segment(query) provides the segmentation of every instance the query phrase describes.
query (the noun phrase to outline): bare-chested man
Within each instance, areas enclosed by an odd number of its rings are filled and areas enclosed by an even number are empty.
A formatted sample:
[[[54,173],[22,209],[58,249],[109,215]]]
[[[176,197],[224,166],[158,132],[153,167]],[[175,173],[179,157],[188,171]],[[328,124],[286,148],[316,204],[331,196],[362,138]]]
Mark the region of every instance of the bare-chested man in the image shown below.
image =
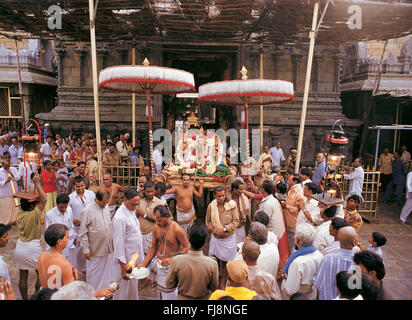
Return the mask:
[[[104,190],[108,192],[110,194],[109,203],[108,203],[111,216],[112,219],[117,209],[116,204],[117,196],[119,192],[125,192],[126,190],[125,188],[120,185],[116,183],[113,183],[112,175],[109,173],[105,173],[103,176],[103,185],[99,187],[98,191],[100,190]]]
[[[150,264],[149,270],[156,274],[157,282],[157,288],[160,300],[177,300],[177,288],[173,289],[167,289],[165,282],[170,266],[171,261],[173,257],[179,254],[186,254],[189,250],[190,247],[189,242],[183,229],[176,222],[171,219],[169,210],[166,206],[160,205],[153,209],[153,211],[156,217],[156,223],[153,229],[153,236],[152,245],[143,262],[137,266],[138,268],[142,267],[146,267]]]
[[[190,185],[190,174],[182,174],[182,185],[178,185],[174,187],[167,190],[164,194],[170,194],[175,193],[177,202],[176,207],[176,219],[178,224],[182,226],[188,236],[191,227],[196,216],[195,211],[193,205],[193,194],[200,199],[203,195],[203,180],[199,180],[199,190],[197,191],[194,187]]]
[[[46,230],[44,235],[46,243],[50,246],[50,250],[42,252],[39,257],[38,264],[39,277],[42,288],[59,289],[65,285],[78,280],[77,270],[65,258],[62,253],[63,250],[67,245],[69,238],[68,229],[66,225],[60,224],[51,224]],[[109,298],[112,293],[112,289],[108,288],[104,288],[95,291],[95,297],[104,297]]]

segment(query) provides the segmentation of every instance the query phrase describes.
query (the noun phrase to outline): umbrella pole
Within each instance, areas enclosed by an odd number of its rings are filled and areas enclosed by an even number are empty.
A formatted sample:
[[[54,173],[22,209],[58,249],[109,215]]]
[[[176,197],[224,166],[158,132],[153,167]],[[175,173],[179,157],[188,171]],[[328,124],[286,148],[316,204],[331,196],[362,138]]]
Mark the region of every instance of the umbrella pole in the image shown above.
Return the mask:
[[[263,115],[263,105],[260,105],[260,151],[262,154],[263,150],[263,122],[264,124]],[[260,79],[263,79],[263,43],[260,43]]]
[[[250,154],[249,137],[249,133],[248,116],[248,102],[246,102],[244,108],[245,108],[245,112],[246,130],[246,157],[248,158]]]
[[[155,174],[155,170],[153,156],[153,143],[152,124],[151,104],[150,91],[148,90],[146,91],[147,105],[148,110],[149,126],[149,140],[150,150],[150,154],[151,168],[152,176],[153,178]]]
[[[135,94],[133,91],[132,96],[132,143],[133,147],[136,147],[136,122],[135,103]],[[133,41],[132,56],[132,65],[135,65],[135,50],[134,43]]]
[[[309,49],[307,66],[305,83],[303,101],[301,118],[300,122],[299,135],[297,150],[297,154],[295,168],[295,173],[298,173],[300,164],[302,147],[304,131],[305,122],[307,106],[309,90],[310,88],[310,83],[312,64],[314,49],[316,35],[315,31],[317,22],[318,11],[319,7],[319,1],[314,4],[313,18],[312,23],[312,28],[309,35],[310,39],[310,44]]]
[[[97,150],[98,158],[98,178],[101,186],[103,184],[102,175],[102,161],[101,146],[100,123],[99,111],[98,88],[97,63],[96,51],[95,28],[95,12],[93,0],[89,0],[90,35],[91,37],[91,51],[92,65],[93,85],[94,107],[95,117],[96,139]]]

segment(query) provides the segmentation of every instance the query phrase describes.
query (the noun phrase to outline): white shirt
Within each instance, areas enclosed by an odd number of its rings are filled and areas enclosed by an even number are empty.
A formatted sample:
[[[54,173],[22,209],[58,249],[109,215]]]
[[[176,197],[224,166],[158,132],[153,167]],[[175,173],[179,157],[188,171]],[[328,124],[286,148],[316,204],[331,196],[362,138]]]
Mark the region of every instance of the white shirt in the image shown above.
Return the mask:
[[[25,162],[21,162],[18,169],[19,176],[22,177],[23,184],[23,188],[26,190],[30,190],[30,186],[32,185],[32,181],[31,176],[32,173],[37,171],[37,163],[33,163],[31,167],[27,161],[23,161]],[[27,176],[27,180],[26,182],[26,178]],[[27,171],[27,175],[26,173]]]
[[[13,194],[10,182],[6,183],[6,182],[8,178],[8,173],[3,167],[1,168],[0,169],[0,197],[11,197]],[[16,168],[10,166],[10,170],[13,176],[12,181],[14,185],[16,192],[18,191],[17,181],[21,179]]]
[[[289,267],[287,279],[283,280],[281,286],[282,291],[286,293],[289,296],[299,291],[301,285],[310,285],[313,283],[313,279],[318,270],[320,263],[324,256],[317,250],[312,253],[295,258]]]
[[[373,247],[372,244],[370,244],[367,250],[376,254],[380,256],[382,259],[383,261],[383,255],[382,251],[380,247]]]
[[[327,247],[333,242],[334,242],[334,237],[330,235],[329,231],[329,227],[331,223],[331,220],[330,220],[323,223],[316,229],[316,233],[313,245],[320,251]]]
[[[302,182],[302,188],[305,184],[310,183],[313,181],[311,179],[307,179]]]
[[[83,210],[87,205],[95,200],[95,193],[89,190],[85,190],[85,191],[82,198],[79,197],[76,191],[72,192],[69,196],[70,198],[69,206],[71,207],[73,214],[73,219],[81,219],[81,213]],[[80,226],[75,226],[74,230],[75,230],[77,237],[77,234],[80,228]]]
[[[352,299],[343,298],[339,296],[333,299],[334,300],[364,300],[362,296],[360,295],[358,295],[358,296]]]
[[[282,237],[285,230],[283,218],[283,213],[282,208],[279,202],[273,195],[270,195],[262,199],[258,210],[264,211],[269,217],[268,229],[276,234],[278,241]]]
[[[4,144],[4,147],[0,145],[0,155],[4,155],[4,151],[5,152],[9,150],[9,146],[6,144]]]
[[[262,245],[259,245],[261,253],[260,254],[257,261],[257,266],[261,269],[271,274],[276,278],[278,272],[279,258],[279,254],[277,245],[268,242]],[[239,259],[243,259],[241,249],[244,243],[239,243],[238,246],[240,249],[237,258]]]
[[[121,140],[116,143],[116,147],[117,151],[121,157],[127,157],[128,155],[128,150],[127,143],[125,146]]]
[[[72,210],[70,206],[68,206],[64,214],[61,213],[56,206],[47,212],[45,216],[45,230],[51,225],[57,223],[62,224],[67,226],[69,230],[69,238],[68,243],[66,247],[63,251],[63,256],[70,256],[70,248],[75,248],[74,241],[76,237],[76,233],[74,229],[73,220],[73,214]],[[50,247],[46,244],[46,250],[49,250]]]
[[[272,244],[276,244],[274,245],[278,246],[278,241],[277,237],[272,231],[268,231],[267,242],[267,243]]]
[[[40,150],[40,153],[43,153],[42,161],[49,160],[51,161],[52,160],[51,156],[52,148],[48,143],[44,143],[46,144],[43,144]]]
[[[406,198],[408,199],[412,199],[412,171],[408,173],[406,180]]]
[[[345,179],[350,180],[349,189],[348,193],[355,192],[362,195],[364,176],[364,171],[361,165],[360,167],[355,168],[352,173],[348,174],[344,174],[343,177]]]
[[[153,160],[156,166],[162,165],[162,152],[160,150],[156,149],[155,149],[153,153]]]
[[[4,262],[3,257],[4,256],[0,256],[0,277],[1,277],[5,280],[9,281],[11,284],[11,282],[8,270],[7,264]]]
[[[65,165],[69,165],[70,161],[69,159],[70,155],[70,154],[71,153],[66,150],[63,154],[63,161],[67,164]]]
[[[112,221],[114,251],[114,258],[116,262],[120,261],[125,264],[127,264],[135,253],[139,254],[137,264],[141,263],[144,259],[144,255],[142,241],[142,236],[139,222],[134,211],[129,211],[123,203],[116,212]]]
[[[321,252],[324,256],[330,254],[338,252],[339,248],[340,250],[340,245],[339,241],[333,241],[328,247],[324,248]],[[359,247],[358,246],[354,246],[352,250],[353,250],[354,254],[361,251]]]
[[[20,163],[20,160],[18,160],[23,158],[23,147],[20,145],[17,146],[17,148],[13,145],[11,145],[8,150],[10,155],[10,163],[16,165]]]
[[[315,226],[317,226],[321,224],[323,220],[320,215],[320,209],[318,205],[318,201],[312,198],[305,204],[306,211],[307,210],[308,211],[312,219],[314,227]],[[296,225],[298,225],[302,223],[307,223],[311,224],[305,215],[302,210],[300,210],[297,217],[297,221]]]
[[[285,161],[285,160],[282,148],[281,148],[271,147],[268,152],[271,155],[272,159],[272,168],[276,166],[279,167],[280,167],[280,165],[281,161]]]

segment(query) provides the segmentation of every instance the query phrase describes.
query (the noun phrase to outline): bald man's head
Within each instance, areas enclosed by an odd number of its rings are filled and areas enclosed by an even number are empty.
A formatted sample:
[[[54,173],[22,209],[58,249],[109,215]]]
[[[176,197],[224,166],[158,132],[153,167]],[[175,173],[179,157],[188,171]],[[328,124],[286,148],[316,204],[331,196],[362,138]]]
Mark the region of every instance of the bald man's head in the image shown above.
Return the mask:
[[[260,247],[255,241],[251,240],[246,240],[248,241],[245,241],[242,247],[242,255],[244,260],[247,264],[252,263],[256,263],[257,260],[260,254]]]
[[[343,227],[338,230],[338,238],[340,243],[340,247],[344,249],[353,249],[353,248],[356,244],[358,240],[357,234],[356,230],[353,227],[349,226],[345,226],[347,227]]]

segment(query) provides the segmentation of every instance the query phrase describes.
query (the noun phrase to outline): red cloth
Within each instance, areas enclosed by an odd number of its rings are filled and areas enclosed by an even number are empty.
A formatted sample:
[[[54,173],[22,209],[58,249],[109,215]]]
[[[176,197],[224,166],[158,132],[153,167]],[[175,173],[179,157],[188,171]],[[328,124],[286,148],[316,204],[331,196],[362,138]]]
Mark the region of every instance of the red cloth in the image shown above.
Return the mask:
[[[40,176],[42,181],[43,187],[43,189],[45,193],[49,193],[57,191],[56,184],[56,180],[55,173],[54,171],[50,172],[46,170],[42,170],[41,174]]]
[[[265,197],[264,196],[263,194],[255,194],[254,197],[254,199],[261,200]]]
[[[290,255],[290,250],[287,235],[286,230],[281,238],[278,242],[279,258],[280,258],[279,262],[279,266],[281,270],[282,270]]]

